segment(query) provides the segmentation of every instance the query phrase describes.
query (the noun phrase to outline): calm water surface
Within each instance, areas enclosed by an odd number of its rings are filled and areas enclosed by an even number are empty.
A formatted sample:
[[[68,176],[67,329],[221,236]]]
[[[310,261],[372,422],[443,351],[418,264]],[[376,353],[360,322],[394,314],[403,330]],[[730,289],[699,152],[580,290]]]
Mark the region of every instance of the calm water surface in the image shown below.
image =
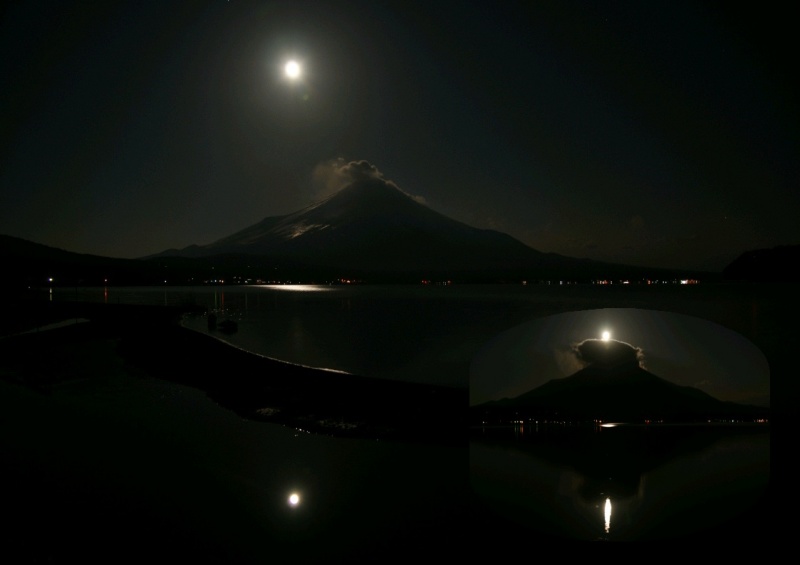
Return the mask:
[[[768,428],[758,427],[637,426],[600,429],[573,429],[568,426],[528,426],[475,430],[470,445],[470,477],[472,488],[486,516],[492,516],[543,539],[583,541],[653,541],[684,538],[726,528],[759,539],[764,536],[770,479],[770,436]]]
[[[781,327],[786,326],[785,300],[794,300],[795,288],[748,285],[698,285],[627,286],[469,285],[436,286],[406,285],[313,286],[247,286],[54,289],[54,300],[82,300],[128,304],[200,304],[222,319],[238,321],[238,331],[232,334],[214,333],[218,338],[249,351],[296,363],[339,370],[370,376],[453,386],[468,386],[470,364],[483,345],[502,332],[527,321],[562,312],[600,308],[640,308],[688,314],[726,326],[751,340],[766,356],[781,354]],[[185,326],[208,333],[207,320],[203,315],[185,318]]]
[[[93,563],[147,561],[156,556],[171,562],[228,563],[344,562],[394,548],[452,544],[463,531],[458,519],[468,513],[465,448],[334,438],[306,433],[289,427],[246,420],[216,405],[203,391],[141,376],[120,363],[94,368],[78,363],[72,368],[87,377],[63,383],[46,393],[0,379],[0,461],[0,480],[5,510],[11,521],[4,529],[2,556],[10,563]]]
[[[81,472],[83,462],[117,461],[108,468],[116,474],[148,470],[139,488],[174,508],[185,506],[187,519],[206,521],[206,531],[224,523],[227,511],[247,530],[225,530],[246,553],[269,557],[269,547],[253,550],[260,538],[296,540],[300,547],[317,536],[345,555],[367,538],[391,544],[444,533],[473,535],[474,525],[487,526],[486,516],[497,516],[497,523],[513,524],[526,534],[543,531],[565,539],[655,540],[697,530],[698,518],[710,525],[757,506],[770,479],[770,457],[780,446],[767,434],[666,434],[642,452],[640,437],[617,434],[550,442],[529,431],[472,436],[468,448],[446,449],[307,436],[272,424],[245,422],[207,400],[202,393],[167,384],[125,380],[93,391],[66,389],[51,398],[5,396],[14,426],[38,441],[31,468],[67,461]],[[701,285],[693,287],[561,287],[505,285],[303,287],[55,288],[52,300],[82,300],[126,304],[200,304],[220,317],[238,321],[237,333],[213,335],[249,351],[293,362],[371,376],[468,387],[470,363],[483,346],[497,335],[524,322],[558,313],[601,308],[641,308],[692,315],[723,325],[752,341],[769,359],[774,410],[793,367],[784,342],[797,331],[786,306],[797,297],[797,286]],[[18,432],[7,429],[3,439],[5,452],[30,449],[17,442]],[[117,417],[106,431],[123,442],[88,433],[107,420],[109,411]],[[286,498],[295,487],[307,493],[296,513],[287,506]],[[185,318],[186,327],[208,333],[206,317]],[[490,528],[481,530],[490,545],[504,533]],[[464,507],[474,494],[478,503],[470,520]],[[181,483],[193,470],[201,472],[195,482]],[[173,499],[164,495],[179,484]],[[47,418],[27,417],[31,410]]]

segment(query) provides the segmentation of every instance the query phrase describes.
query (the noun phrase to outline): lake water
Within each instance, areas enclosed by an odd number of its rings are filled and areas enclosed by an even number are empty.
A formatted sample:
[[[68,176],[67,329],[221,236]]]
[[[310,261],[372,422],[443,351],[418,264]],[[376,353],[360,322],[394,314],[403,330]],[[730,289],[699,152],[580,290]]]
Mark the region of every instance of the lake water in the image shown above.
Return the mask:
[[[762,426],[731,427],[663,426],[618,426],[614,428],[576,429],[566,426],[540,424],[475,430],[470,445],[470,474],[472,488],[484,525],[529,531],[531,539],[553,541],[657,541],[691,539],[710,542],[742,535],[741,542],[762,542],[770,533],[770,432]]]
[[[82,378],[55,385],[46,393],[0,379],[0,489],[7,518],[0,557],[7,563],[71,563],[148,562],[155,557],[175,563],[307,563],[359,561],[392,547],[398,550],[455,544],[463,530],[459,518],[468,514],[465,448],[336,438],[299,432],[289,427],[246,420],[214,403],[203,391],[147,377],[125,366],[102,346],[90,349],[46,351]],[[95,362],[100,354],[108,357],[108,363]]]
[[[297,539],[328,531],[343,534],[372,523],[381,540],[394,539],[386,528],[435,536],[439,518],[449,522],[443,531],[481,538],[490,546],[512,532],[532,538],[553,536],[561,540],[619,540],[666,539],[727,525],[731,515],[745,518],[764,508],[763,498],[777,489],[771,461],[785,448],[769,434],[665,434],[651,451],[640,452],[641,442],[630,438],[606,445],[590,434],[589,448],[575,448],[573,440],[549,444],[538,434],[516,429],[507,434],[471,434],[469,447],[440,450],[423,446],[381,445],[323,437],[297,442],[290,430],[262,423],[245,424],[209,404],[204,407],[214,419],[229,418],[209,452],[220,470],[233,455],[236,488],[273,489],[277,475],[288,479],[301,468],[321,493],[329,493],[328,510],[314,516]],[[768,360],[773,412],[782,411],[794,366],[787,344],[797,333],[790,305],[796,303],[797,285],[699,285],[623,286],[619,287],[514,285],[397,286],[265,286],[53,289],[53,300],[82,300],[126,304],[200,304],[224,319],[238,321],[238,332],[213,335],[245,350],[304,365],[329,368],[370,376],[463,387],[469,386],[473,359],[497,336],[524,323],[562,313],[604,308],[637,308],[691,316],[723,326],[751,342]],[[253,517],[258,528],[283,531],[276,514]],[[618,463],[604,459],[596,466],[584,456],[607,448],[616,452]],[[208,334],[207,318],[200,316],[185,318],[185,326]],[[605,525],[605,499],[610,499],[610,526]],[[197,415],[188,421],[200,425],[211,416]],[[193,435],[190,444],[201,448],[205,440]],[[233,439],[244,432],[250,439],[246,442]],[[358,536],[345,537],[357,546]],[[251,460],[252,449],[262,454]],[[436,508],[425,508],[428,498]],[[420,520],[420,530],[409,524]]]
[[[714,322],[741,334],[768,356],[781,354],[782,326],[788,325],[784,301],[794,300],[794,288],[753,285],[699,285],[622,286],[564,285],[464,285],[442,286],[405,285],[303,286],[248,286],[54,289],[54,300],[82,300],[128,304],[200,304],[216,314],[220,320],[229,318],[239,323],[236,334],[214,333],[216,337],[246,350],[298,364],[334,369],[369,376],[460,387],[468,387],[471,363],[482,347],[499,334],[522,323],[558,313],[600,308],[638,308],[685,314]],[[207,319],[201,315],[184,319],[186,327],[208,333]]]

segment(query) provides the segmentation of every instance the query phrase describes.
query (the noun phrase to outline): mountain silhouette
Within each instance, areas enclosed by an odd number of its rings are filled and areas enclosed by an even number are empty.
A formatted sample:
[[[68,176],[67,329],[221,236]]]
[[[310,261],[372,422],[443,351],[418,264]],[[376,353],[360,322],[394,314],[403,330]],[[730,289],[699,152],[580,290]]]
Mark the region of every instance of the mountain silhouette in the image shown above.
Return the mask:
[[[415,270],[437,271],[470,270],[475,268],[506,269],[525,264],[536,264],[545,261],[547,256],[528,247],[507,235],[492,230],[480,230],[446,217],[421,204],[380,179],[363,179],[350,184],[328,199],[286,216],[269,217],[254,225],[206,246],[193,246],[178,253],[189,257],[234,254],[267,255],[300,263],[347,269],[362,269],[368,266],[371,271],[405,272]]]
[[[471,408],[472,421],[507,421],[531,418],[574,420],[595,420],[629,422],[657,421],[674,422],[687,422],[726,419],[749,419],[766,416],[768,409],[719,400],[696,388],[678,385],[655,375],[640,366],[634,348],[620,342],[605,343],[588,340],[592,345],[592,364],[567,377],[554,379],[516,397],[484,403]],[[598,349],[608,347],[609,352],[601,354]]]
[[[800,245],[783,245],[770,248],[750,250],[740,255],[723,269],[723,275],[725,279],[764,282],[796,282],[799,278],[795,266],[800,258]]]
[[[0,257],[12,275],[0,284],[33,286],[47,283],[51,277],[60,285],[135,284],[195,284],[207,282],[328,281],[345,278],[374,282],[417,282],[425,280],[468,282],[570,281],[587,282],[596,279],[656,279],[700,278],[713,281],[720,274],[615,264],[539,251],[504,233],[470,226],[433,210],[382,177],[379,171],[366,161],[354,161],[336,168],[339,190],[327,198],[291,214],[267,217],[259,222],[209,244],[168,250],[137,259],[119,259],[74,253],[7,236],[0,237]]]
[[[377,174],[357,176],[327,199],[288,215],[269,217],[238,232],[207,245],[194,245],[181,249],[166,250],[152,257],[236,257],[252,262],[254,257],[267,258],[277,265],[289,265],[340,276],[485,279],[588,279],[594,277],[651,276],[669,271],[605,263],[538,251],[506,234],[493,230],[476,228],[450,218],[422,204]],[[377,170],[363,160],[357,164]]]
[[[164,282],[164,267],[155,263],[134,259],[114,258],[73,252],[62,249],[44,245],[8,235],[0,235],[0,261],[3,265],[5,274],[0,279],[0,287],[26,287],[119,284],[155,284]]]

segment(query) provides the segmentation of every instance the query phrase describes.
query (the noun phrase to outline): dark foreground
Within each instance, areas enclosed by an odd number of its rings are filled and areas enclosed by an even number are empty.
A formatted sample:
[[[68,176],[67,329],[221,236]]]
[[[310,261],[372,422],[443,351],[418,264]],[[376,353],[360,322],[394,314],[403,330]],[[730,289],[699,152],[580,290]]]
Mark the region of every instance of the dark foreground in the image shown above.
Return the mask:
[[[291,366],[252,355],[174,325],[177,310],[138,308],[72,312],[95,321],[0,340],[0,481],[6,523],[1,534],[0,561],[7,563],[111,563],[130,562],[253,563],[381,561],[388,557],[458,547],[468,513],[466,430],[456,419],[467,393],[363,378]],[[296,508],[286,502],[293,491],[301,496]]]
[[[0,354],[21,383],[43,390],[56,383],[76,378],[68,361],[50,352],[106,341],[106,356],[113,356],[153,377],[201,389],[216,402],[245,418],[276,423],[315,433],[344,437],[407,441],[466,446],[466,421],[467,389],[462,389],[372,378],[334,371],[300,366],[268,358],[237,349],[210,336],[183,328],[177,323],[183,309],[170,307],[87,304],[63,304],[54,307],[51,318],[88,319],[92,322],[39,333],[9,337],[0,343]]]
[[[602,547],[639,553],[642,544],[585,544],[533,530],[472,493],[465,391],[381,381],[293,366],[249,354],[176,325],[181,309],[71,305],[58,312],[40,311],[36,323],[43,324],[67,317],[90,319],[94,322],[0,340],[0,493],[7,524],[0,535],[0,563],[84,563],[157,562],[200,563],[373,562],[489,556],[494,560],[522,555],[542,557],[541,544],[558,544],[559,551],[600,552]],[[767,495],[730,522],[683,538],[654,542],[648,548],[685,554],[701,545],[720,556],[738,553],[745,546],[767,551],[784,536],[774,503],[788,484],[771,475]],[[286,502],[289,492],[300,492],[302,503],[293,509]],[[580,471],[586,461],[569,459],[568,463]],[[600,479],[584,471],[586,485]],[[500,471],[512,475],[520,470],[509,467]]]

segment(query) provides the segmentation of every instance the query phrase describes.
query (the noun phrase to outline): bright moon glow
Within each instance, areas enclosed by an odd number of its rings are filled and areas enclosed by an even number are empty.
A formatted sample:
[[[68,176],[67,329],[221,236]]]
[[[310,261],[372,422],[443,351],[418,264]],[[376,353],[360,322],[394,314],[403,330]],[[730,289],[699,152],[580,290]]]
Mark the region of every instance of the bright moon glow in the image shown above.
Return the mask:
[[[295,79],[299,77],[300,73],[300,68],[299,64],[295,61],[288,61],[285,66],[285,72],[287,76],[291,79]]]
[[[289,496],[288,501],[291,506],[296,506],[299,504],[300,498],[298,494],[297,493],[293,493]]]
[[[603,331],[602,334],[602,341],[609,341],[610,337],[610,332],[608,331]]]
[[[605,524],[605,532],[608,533],[610,529],[611,505],[610,498],[607,498],[605,502],[604,512]]]

